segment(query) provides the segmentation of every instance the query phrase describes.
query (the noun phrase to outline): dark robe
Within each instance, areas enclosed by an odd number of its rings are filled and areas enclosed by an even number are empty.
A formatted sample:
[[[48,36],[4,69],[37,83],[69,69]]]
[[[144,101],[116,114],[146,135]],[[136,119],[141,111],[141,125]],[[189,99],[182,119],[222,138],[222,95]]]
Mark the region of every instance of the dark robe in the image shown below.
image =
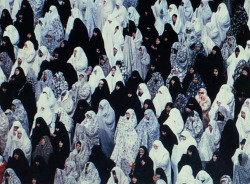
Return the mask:
[[[63,27],[66,27],[67,22],[69,17],[71,14],[71,8],[70,1],[68,0],[62,0],[62,4],[60,6],[59,2],[57,6],[58,12],[59,16],[60,14],[60,19],[62,23]]]
[[[128,80],[125,85],[126,89],[131,91],[132,93],[136,93],[138,87],[140,83],[143,83],[143,80],[140,75],[138,71],[133,71],[130,78]]]
[[[6,27],[9,25],[13,25],[13,21],[9,12],[7,9],[3,9],[2,11],[1,20],[0,18],[0,23],[2,31],[2,33],[4,32]],[[2,15],[5,14],[4,16]]]
[[[49,170],[48,166],[45,161],[43,157],[39,155],[35,157],[31,168],[31,174],[32,178],[35,178],[37,182],[37,183],[41,184],[45,184],[49,182]],[[35,163],[39,163],[38,165]]]
[[[13,62],[13,63],[15,62],[15,58],[14,47],[11,42],[9,37],[8,36],[4,36],[2,40],[4,43],[5,41],[5,45],[2,44],[0,48],[0,52],[7,52],[9,56]]]
[[[188,151],[192,152],[192,154],[193,155],[189,156],[187,151],[187,154],[183,154],[181,159],[178,164],[178,170],[180,171],[183,166],[188,165],[192,168],[193,172],[193,176],[196,177],[197,173],[201,170],[202,170],[202,165],[201,160],[197,149],[194,145],[190,145],[192,146],[189,146]]]
[[[5,112],[7,109],[11,109],[12,101],[14,100],[13,95],[11,90],[10,92],[10,87],[8,82],[5,82],[1,84],[0,93],[0,103],[1,109]],[[4,93],[3,88],[6,89],[8,90],[5,92]]]
[[[175,77],[172,77],[169,84],[170,84],[169,89],[169,91],[171,95],[172,99],[176,99],[176,98],[178,95],[179,94],[182,92],[182,89],[180,81],[178,77],[177,76],[173,76]],[[172,79],[174,82],[174,84],[171,83]]]
[[[198,112],[199,115],[202,120],[202,111],[201,107],[195,99],[196,98],[190,98],[185,108],[186,109],[187,108],[194,111]],[[183,116],[183,120],[185,123],[188,117],[189,111],[188,113],[185,109],[184,111]]]
[[[186,94],[186,92],[191,81],[192,81],[193,77],[196,72],[196,70],[192,73],[191,74],[190,69],[189,70],[186,75],[182,83],[183,93],[184,94]],[[193,66],[191,67],[189,67],[191,68],[195,69],[194,68]]]
[[[165,148],[168,150],[168,151],[171,158],[172,152],[174,145],[178,145],[177,137],[176,136],[173,132],[169,127],[168,125],[162,125],[160,128],[161,133],[160,140]],[[166,132],[166,135],[162,135],[162,132]]]
[[[105,79],[101,79],[104,83],[101,89],[98,85],[98,88],[97,86],[93,94],[92,95],[91,100],[92,98],[92,104],[91,104],[94,111],[97,113],[98,111],[99,104],[101,100],[105,99],[109,101],[110,101],[110,93],[108,85],[106,80]]]

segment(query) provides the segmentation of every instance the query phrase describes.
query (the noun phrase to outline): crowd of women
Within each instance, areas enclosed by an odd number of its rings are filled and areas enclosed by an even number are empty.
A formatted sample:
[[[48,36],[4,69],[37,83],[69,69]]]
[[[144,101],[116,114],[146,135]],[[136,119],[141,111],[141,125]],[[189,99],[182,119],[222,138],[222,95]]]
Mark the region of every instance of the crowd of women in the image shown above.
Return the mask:
[[[250,184],[250,18],[250,0],[231,1],[225,0],[69,0],[0,0],[0,7],[0,107],[0,183],[10,184],[136,184]]]

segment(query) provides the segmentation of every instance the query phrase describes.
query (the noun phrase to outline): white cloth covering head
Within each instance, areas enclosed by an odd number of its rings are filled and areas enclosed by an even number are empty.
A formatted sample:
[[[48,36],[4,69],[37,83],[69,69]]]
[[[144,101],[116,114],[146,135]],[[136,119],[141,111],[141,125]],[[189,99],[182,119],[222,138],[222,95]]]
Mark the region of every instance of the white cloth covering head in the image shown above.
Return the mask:
[[[137,90],[137,94],[139,99],[141,103],[141,107],[143,107],[144,103],[145,100],[150,99],[151,99],[151,96],[146,84],[145,83],[141,83],[141,85],[140,83]],[[140,89],[143,93],[141,96],[139,93]]]
[[[89,78],[89,81],[88,82],[91,88],[92,95],[94,93],[95,89],[99,84],[99,82],[100,80],[105,78],[104,73],[102,69],[98,64],[97,66],[95,66]]]
[[[168,155],[169,158],[169,154],[165,147],[163,145],[161,141],[157,140],[156,139],[153,143],[153,146],[149,153],[149,157],[153,160],[154,164],[154,168],[155,166],[156,168],[157,162],[161,162],[161,159],[166,155]],[[157,149],[155,148],[158,147]],[[155,167],[154,169],[156,169]]]
[[[13,45],[17,45],[19,42],[19,34],[16,28],[12,25],[8,25],[5,29],[4,34],[3,32],[3,37],[6,36],[8,36],[9,37],[11,42]]]
[[[184,122],[179,110],[176,108],[174,108],[170,111],[168,119],[164,122],[164,124],[169,126],[171,130],[175,133],[177,137],[179,137],[178,134],[180,134],[182,131],[184,127]]]
[[[156,116],[158,117],[160,116],[162,111],[163,111],[165,107],[168,102],[172,102],[172,98],[170,94],[169,89],[165,86],[161,86],[158,90],[158,92],[153,100],[153,103],[156,109]]]
[[[116,174],[116,176],[119,182],[119,184],[128,184],[129,182],[127,177],[121,169],[120,167],[114,167],[111,172],[110,175],[110,177],[107,183],[108,184],[114,184],[116,183],[113,175],[114,171]]]
[[[131,7],[128,8],[128,19],[134,22],[137,27],[138,25],[140,16],[136,9],[135,8],[131,6]]]
[[[176,184],[200,184],[202,183],[196,180],[195,179],[193,175],[193,171],[191,167],[188,165],[186,165],[182,167],[178,176]]]
[[[196,179],[202,182],[202,184],[213,184],[213,179],[211,177],[206,171],[202,170],[200,171],[199,171],[196,177]]]
[[[115,88],[117,82],[120,81],[124,83],[123,77],[120,69],[118,66],[114,66],[113,68],[112,66],[111,72],[109,74],[106,78],[109,88],[111,94]],[[113,76],[113,72],[112,70],[115,70],[115,74]]]

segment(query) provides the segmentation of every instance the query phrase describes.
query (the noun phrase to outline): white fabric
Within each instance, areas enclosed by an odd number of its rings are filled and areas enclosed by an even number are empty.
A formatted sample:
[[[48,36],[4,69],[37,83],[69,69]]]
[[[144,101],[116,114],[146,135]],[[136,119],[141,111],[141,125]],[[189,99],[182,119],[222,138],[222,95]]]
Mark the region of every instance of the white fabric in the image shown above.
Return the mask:
[[[87,57],[85,53],[81,47],[76,47],[73,52],[72,56],[70,58],[67,62],[68,63],[72,64],[72,65],[77,73],[78,78],[80,76],[78,75],[85,73],[86,70],[88,66],[88,61]],[[76,55],[75,53],[76,51]]]
[[[246,11],[248,15],[248,17],[250,17],[250,1],[249,0],[245,0],[244,7],[244,8]],[[250,19],[249,19],[249,20],[250,20]]]
[[[16,15],[20,9],[21,7],[22,1],[24,0],[14,0],[12,12],[10,11],[8,12],[11,12],[11,16],[14,21],[16,21]]]
[[[250,60],[250,40],[248,40],[246,45],[244,53],[245,57],[245,60],[248,61]]]
[[[219,148],[219,142],[221,137],[218,125],[216,121],[213,120],[209,122],[208,126],[204,132],[201,138],[201,140],[199,144],[198,149],[201,160],[202,161],[207,161],[207,162],[211,160],[214,152]],[[209,127],[211,126],[212,127],[212,131],[210,131]]]
[[[47,31],[46,26],[47,28],[45,18],[40,18],[39,20],[42,24],[41,26],[39,22],[38,23],[35,27],[34,34],[35,32],[35,36],[38,42],[38,45],[41,46],[42,41],[47,34],[48,30]]]
[[[177,179],[178,173],[178,164],[183,154],[187,153],[187,150],[189,146],[194,145],[196,147],[197,147],[197,143],[196,141],[188,131],[183,131],[181,134],[181,136],[185,137],[187,139],[181,139],[181,141],[177,144],[179,145],[174,145],[172,152],[171,161],[172,166],[174,173],[174,179],[173,183],[175,183]]]
[[[111,94],[115,88],[117,82],[119,81],[123,82],[124,85],[123,75],[122,77],[121,70],[118,68],[120,67],[115,66],[116,68],[115,74],[113,77],[112,70],[106,78],[106,82],[107,81],[109,88]]]
[[[107,183],[108,184],[116,184],[116,183],[113,176],[112,172],[115,171],[116,173],[116,174],[119,184],[129,184],[128,178],[126,177],[124,173],[121,169],[121,168],[116,166],[116,167],[113,168],[110,174],[110,177]]]
[[[162,124],[167,125],[168,125],[172,131],[176,134],[177,137],[179,137],[179,136],[182,131],[184,127],[184,122],[179,110],[176,108],[174,108],[170,111],[168,119]]]
[[[168,5],[166,0],[157,0],[153,6],[151,6],[152,11],[154,12],[156,17],[160,17],[160,12],[161,10],[166,11],[168,9]]]
[[[91,93],[93,94],[95,90],[95,89],[99,84],[99,82],[100,80],[105,78],[103,71],[101,67],[97,65],[98,66],[95,66],[89,78],[89,81],[88,82],[91,88]]]
[[[102,31],[103,31],[103,27],[106,21],[108,16],[112,13],[113,9],[113,1],[111,0],[104,0],[102,4],[98,7],[97,12],[97,27]]]
[[[13,45],[17,45],[19,42],[19,34],[16,28],[12,25],[8,25],[5,29],[4,34],[3,32],[3,37],[6,36],[8,36],[9,37],[11,42]]]
[[[179,174],[178,177],[176,184],[202,184],[202,182],[194,178],[192,168],[188,165],[186,165],[181,168],[183,169],[181,169]]]
[[[120,6],[118,10],[116,6],[111,14],[112,19],[118,22],[120,26],[124,28],[125,27],[126,27],[128,21],[127,18],[127,12],[126,8],[122,5],[121,0],[116,0],[116,5],[119,5]]]
[[[206,171],[202,170],[200,171],[199,171],[196,177],[196,179],[202,182],[202,184],[213,184],[213,179],[211,177]]]
[[[210,22],[212,14],[211,7],[210,9],[209,3],[208,5],[209,0],[204,0],[200,1],[203,3],[203,8],[201,5],[197,8],[196,9],[193,15],[193,18],[200,18],[202,20],[202,24],[205,25],[209,22]]]
[[[211,18],[211,22],[208,22],[204,28],[202,29],[206,29],[207,33],[207,34],[209,37],[214,43],[216,45],[220,47],[220,45],[222,41],[220,36],[220,32],[218,26],[217,28],[216,18],[217,18],[215,14],[216,13],[213,13]]]
[[[206,53],[208,56],[212,51],[212,50],[215,45],[215,43],[209,35],[211,30],[210,27],[204,26],[202,29],[201,39],[201,43],[202,43]]]
[[[169,7],[167,17],[167,21],[169,24],[172,20],[173,13],[174,14],[178,15],[178,10],[175,4],[173,4],[169,5]]]
[[[70,117],[73,117],[74,109],[75,106],[74,103],[71,93],[68,91],[63,91],[61,94],[61,95],[58,99],[56,103],[55,108],[61,107],[65,108],[64,109]],[[62,94],[64,93],[66,92],[65,96],[62,99]]]
[[[100,179],[98,171],[95,166],[92,162],[87,162],[89,163],[86,163],[84,168],[83,171],[82,171],[78,181],[79,184],[99,184],[101,183],[101,179]],[[87,164],[89,164],[88,167],[87,166],[86,168]]]
[[[240,143],[243,139],[246,139],[247,140],[250,134],[250,112],[249,108],[245,107],[242,107],[241,111],[238,116],[238,118],[236,124],[237,129],[239,134],[239,139]],[[242,118],[241,113],[244,112],[245,112],[245,118]]]
[[[131,6],[131,7],[128,8],[128,19],[134,22],[137,27],[138,25],[140,16],[136,9],[135,8]]]
[[[154,164],[153,163],[154,169],[155,172],[157,168],[161,168],[163,169],[165,173],[167,178],[168,184],[172,184],[171,177],[171,163],[169,153],[164,147],[161,141],[157,140],[152,144],[154,145],[150,151],[149,154],[149,156],[152,160]],[[158,146],[158,149],[155,149],[154,147],[155,145]]]
[[[161,115],[161,113],[165,108],[165,107],[168,102],[172,102],[172,98],[168,88],[165,86],[161,86],[158,90],[158,92],[153,100],[153,104],[154,104],[156,111],[156,115],[158,119],[160,115]]]
[[[139,99],[141,103],[141,107],[143,107],[144,103],[145,100],[150,99],[151,99],[151,96],[146,84],[145,83],[141,83],[141,85],[140,83],[137,90],[137,94]],[[142,91],[143,93],[140,97],[139,93],[139,89],[138,91],[139,87]]]
[[[229,115],[233,118],[234,118],[234,114],[235,104],[234,94],[232,93],[232,89],[229,85],[225,84],[223,85],[222,85],[212,105],[210,110],[209,115],[210,121],[212,118],[213,120],[216,115],[216,111],[218,110],[219,106],[223,106],[227,109],[228,109],[231,114]]]
[[[232,87],[233,87],[234,81],[233,77],[235,69],[238,64],[239,61],[243,59],[244,59],[244,49],[243,47],[239,45],[235,48],[239,48],[240,52],[237,58],[235,53],[234,51],[228,59],[227,58],[227,63],[226,63],[228,67],[227,68],[227,73],[228,77],[227,84]]]
[[[184,6],[180,5],[178,9],[178,13],[179,17],[176,19],[180,18],[178,19],[181,19],[182,24],[184,24],[188,21],[191,21],[193,14],[193,8],[191,3],[190,0],[182,0],[182,3],[184,3]]]
[[[53,112],[54,107],[56,103],[56,99],[54,94],[51,88],[49,87],[45,87],[40,95],[38,100],[37,103],[37,109],[41,109],[45,104],[46,101],[46,106],[50,108]]]

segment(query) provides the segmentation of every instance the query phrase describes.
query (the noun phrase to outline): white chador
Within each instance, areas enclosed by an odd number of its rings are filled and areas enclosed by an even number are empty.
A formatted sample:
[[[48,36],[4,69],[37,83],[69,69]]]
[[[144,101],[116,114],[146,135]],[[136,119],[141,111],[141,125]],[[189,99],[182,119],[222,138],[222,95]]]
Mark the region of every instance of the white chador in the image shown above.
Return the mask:
[[[77,73],[78,78],[80,74],[85,73],[86,68],[87,70],[88,64],[88,60],[85,53],[81,47],[76,47],[73,52],[72,56],[70,58],[67,62],[68,63],[70,63],[74,68]]]
[[[124,84],[124,81],[120,70],[116,65],[115,68],[114,66],[109,74],[106,78],[109,88],[111,94],[115,88],[116,84],[118,81],[122,81]]]
[[[127,15],[127,11],[125,7],[123,5],[123,0],[116,0],[116,5],[111,15],[112,18],[119,23],[120,26],[124,28],[125,27],[126,27],[128,21],[127,18],[128,20]]]
[[[103,27],[109,15],[112,13],[113,9],[113,1],[111,0],[104,0],[102,4],[99,7],[98,5],[97,12],[97,26],[102,32],[103,28]]]

